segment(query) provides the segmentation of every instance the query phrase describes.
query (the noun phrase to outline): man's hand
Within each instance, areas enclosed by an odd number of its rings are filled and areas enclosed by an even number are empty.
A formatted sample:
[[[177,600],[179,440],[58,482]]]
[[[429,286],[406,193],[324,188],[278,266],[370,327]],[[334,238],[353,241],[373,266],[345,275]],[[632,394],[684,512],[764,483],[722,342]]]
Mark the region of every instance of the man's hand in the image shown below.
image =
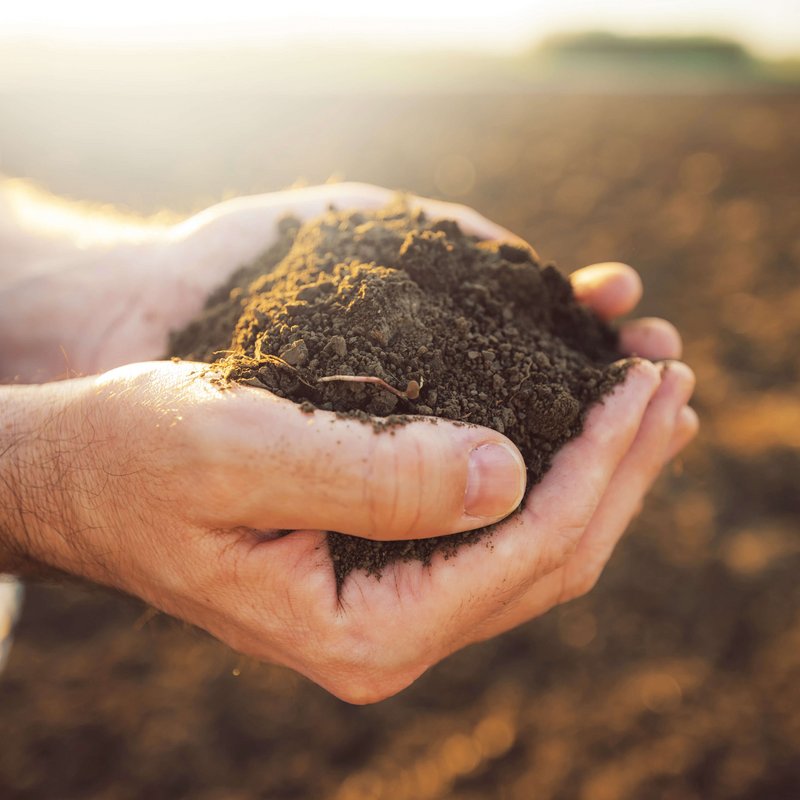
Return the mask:
[[[489,540],[425,567],[418,563],[392,563],[380,580],[351,572],[339,596],[323,530],[334,529],[380,540],[437,534],[489,524],[513,509],[524,487],[524,469],[513,446],[500,434],[484,429],[420,421],[388,434],[326,412],[304,413],[294,404],[248,386],[221,390],[200,375],[197,365],[162,362],[122,368],[100,376],[32,387],[3,388],[15,420],[6,433],[0,476],[5,487],[0,525],[10,553],[134,593],[158,608],[204,628],[240,651],[297,669],[344,699],[366,703],[395,693],[452,650],[503,631],[589,589],[663,462],[690,437],[692,422],[682,421],[692,382],[688,369],[677,363],[664,370],[640,360],[631,367],[626,382],[590,413],[585,433],[561,451],[543,482],[532,492],[523,512],[504,522]],[[468,462],[478,454],[478,481]],[[276,539],[274,530],[290,528],[292,532]]]
[[[30,244],[30,233],[17,248],[4,240],[0,227],[0,256],[5,248],[13,251],[17,271],[13,278],[0,276],[0,342],[4,343],[0,364],[0,381],[41,382],[74,374],[93,374],[126,364],[162,358],[167,351],[169,333],[185,326],[202,308],[209,294],[239,267],[250,262],[276,241],[278,220],[289,213],[303,220],[319,215],[331,204],[341,208],[377,209],[387,204],[395,196],[392,190],[360,183],[339,183],[234,199],[212,207],[174,226],[143,227],[139,233],[113,244],[103,241],[70,246],[53,242],[42,252],[44,233]],[[481,238],[520,241],[515,235],[465,206],[412,196],[412,203],[423,208],[430,216],[456,219],[464,230]],[[608,281],[596,293],[600,310],[607,315],[617,316],[628,291],[640,291],[638,279],[631,270],[621,276],[619,265],[609,265],[602,275],[596,269],[580,279],[586,290],[591,288],[585,281]],[[657,358],[663,354],[662,339],[674,341],[677,333],[665,322],[635,323],[634,343],[650,335],[658,337]]]
[[[590,412],[583,435],[560,450],[548,475],[531,493],[523,511],[503,522],[489,540],[425,567],[418,563],[392,563],[379,580],[352,572],[338,595],[323,531],[330,529],[381,540],[433,535],[480,527],[511,512],[524,488],[524,470],[515,447],[498,432],[417,421],[389,435],[319,410],[310,415],[261,389],[235,387],[222,391],[199,374],[197,365],[165,363],[133,365],[95,377],[42,386],[3,388],[4,426],[0,460],[0,545],[11,553],[123,589],[209,631],[242,652],[295,668],[346,700],[367,703],[394,694],[451,651],[511,628],[590,588],[661,467],[693,437],[698,421],[687,405],[693,384],[691,370],[675,361],[664,368],[637,359],[623,384]],[[176,240],[197,247],[195,282],[198,308],[204,292],[221,280],[227,240],[261,236],[252,256],[265,246],[256,198],[200,222]],[[578,297],[608,319],[631,310],[642,290],[635,272],[621,265],[596,265],[572,276]],[[678,358],[681,340],[667,322],[646,319],[622,327],[624,349],[649,359]],[[488,238],[506,235],[471,211],[465,227]],[[468,212],[446,206],[432,211],[457,217]],[[152,321],[158,319],[156,298],[148,298]]]

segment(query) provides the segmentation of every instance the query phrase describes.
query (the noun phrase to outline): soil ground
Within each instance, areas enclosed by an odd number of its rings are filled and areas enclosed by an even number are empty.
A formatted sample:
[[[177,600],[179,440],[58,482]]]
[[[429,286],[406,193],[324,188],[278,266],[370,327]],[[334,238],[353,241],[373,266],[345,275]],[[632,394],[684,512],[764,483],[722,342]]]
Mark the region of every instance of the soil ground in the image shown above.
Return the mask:
[[[593,593],[517,630],[448,659],[397,698],[367,709],[346,706],[286,670],[244,661],[201,634],[162,617],[150,618],[132,601],[74,588],[33,587],[0,694],[0,798],[191,798],[197,800],[260,798],[402,798],[558,800],[788,800],[800,794],[800,229],[800,97],[543,96],[296,100],[277,101],[294,122],[288,129],[242,116],[242,145],[191,178],[208,192],[275,188],[301,174],[316,182],[337,168],[348,177],[463,200],[534,242],[540,254],[567,269],[606,259],[629,261],[641,270],[648,293],[642,311],[671,317],[685,333],[687,359],[699,375],[696,405],[704,425],[698,444],[663,478]],[[180,174],[149,175],[143,166],[141,186],[180,185]],[[253,185],[253,163],[265,163],[264,183]],[[128,195],[104,198],[137,204],[135,184]]]

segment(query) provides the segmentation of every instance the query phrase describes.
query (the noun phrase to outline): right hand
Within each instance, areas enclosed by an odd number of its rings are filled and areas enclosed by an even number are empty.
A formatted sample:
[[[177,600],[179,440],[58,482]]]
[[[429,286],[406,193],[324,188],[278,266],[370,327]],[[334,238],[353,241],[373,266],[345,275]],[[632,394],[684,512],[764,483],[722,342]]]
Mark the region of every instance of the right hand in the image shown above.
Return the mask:
[[[429,568],[417,562],[390,564],[381,581],[353,572],[338,595],[324,531],[329,529],[377,539],[407,538],[477,528],[502,518],[516,506],[524,488],[524,468],[515,447],[499,433],[482,428],[418,421],[386,435],[360,422],[317,410],[312,416],[263,390],[239,386],[221,390],[199,374],[200,365],[165,362],[128,366],[99,376],[34,387],[4,387],[15,421],[0,466],[4,486],[13,488],[0,507],[0,529],[18,558],[31,559],[137,595],[158,608],[200,626],[242,652],[293,667],[349,702],[370,702],[398,692],[436,661],[469,643],[504,631],[589,588],[664,461],[688,439],[679,419],[693,386],[689,368],[676,364],[664,373],[647,361],[637,361],[624,384],[590,412],[583,435],[564,447],[522,511],[498,527],[488,547],[465,548],[448,561],[437,555]],[[492,460],[471,507],[465,508],[471,452],[489,442],[500,446],[508,461]],[[291,528],[290,535],[272,539],[269,530]]]

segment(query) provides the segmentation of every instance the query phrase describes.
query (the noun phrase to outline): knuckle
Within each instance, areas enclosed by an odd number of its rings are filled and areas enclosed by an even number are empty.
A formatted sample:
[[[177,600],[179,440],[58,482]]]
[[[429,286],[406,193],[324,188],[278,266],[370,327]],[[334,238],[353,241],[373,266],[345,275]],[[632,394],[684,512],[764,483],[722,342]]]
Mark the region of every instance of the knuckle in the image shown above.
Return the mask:
[[[419,521],[423,502],[423,484],[425,479],[426,465],[422,445],[417,436],[391,437],[377,435],[373,446],[372,469],[369,475],[365,475],[365,487],[364,492],[372,531],[390,534],[398,538],[413,532]]]
[[[662,472],[664,459],[660,458],[644,468],[640,476],[639,496],[633,506],[633,510],[632,517],[638,516],[642,509],[644,504],[644,498],[656,482]]]
[[[389,698],[406,688],[408,683],[398,679],[393,676],[377,675],[360,671],[353,671],[349,673],[339,676],[332,682],[325,686],[333,694],[345,702],[355,705],[367,705],[376,703]]]
[[[537,564],[539,575],[545,575],[565,565],[575,553],[592,515],[595,506],[588,503],[586,507],[575,507],[555,526],[535,513],[531,514],[527,522],[531,529],[541,531],[541,539],[540,554]]]
[[[473,223],[486,219],[471,207],[463,203],[452,204],[453,212]]]
[[[371,704],[395,695],[410,684],[423,669],[416,670],[405,663],[388,663],[382,654],[386,649],[373,640],[365,641],[361,636],[340,636],[336,642],[327,646],[324,661],[325,687],[342,700],[357,705]]]
[[[566,602],[577,599],[586,595],[593,590],[597,583],[602,572],[602,565],[584,569],[572,576],[566,581],[559,600],[560,603]]]
[[[598,417],[592,422],[594,423],[587,426],[582,435],[588,447],[597,452],[603,452],[610,448],[614,443],[621,433],[620,429],[606,420],[600,417],[598,411]]]
[[[369,201],[380,202],[386,199],[391,193],[386,189],[377,185],[364,182],[353,181],[332,185],[332,193],[338,200],[346,200],[350,202]]]
[[[551,545],[545,552],[545,556],[542,560],[542,566],[545,572],[550,572],[565,565],[576,552],[580,539],[585,529],[585,522],[578,521],[563,525],[556,531]]]
[[[594,589],[599,579],[602,570],[598,569],[587,573],[580,578],[574,588],[574,598],[576,599],[586,595]]]

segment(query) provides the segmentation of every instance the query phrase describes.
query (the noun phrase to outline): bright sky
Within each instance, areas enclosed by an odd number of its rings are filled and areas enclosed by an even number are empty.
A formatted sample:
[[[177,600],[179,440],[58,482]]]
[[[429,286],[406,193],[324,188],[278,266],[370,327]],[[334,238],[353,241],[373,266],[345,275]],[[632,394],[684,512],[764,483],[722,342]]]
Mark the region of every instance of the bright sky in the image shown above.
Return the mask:
[[[247,38],[284,42],[297,39],[367,41],[375,45],[472,47],[493,50],[525,47],[554,32],[604,28],[623,33],[710,33],[738,38],[766,56],[786,56],[800,53],[800,0],[555,0],[487,0],[481,3],[459,3],[454,13],[455,0],[402,0],[396,4],[383,0],[227,0],[196,0],[190,3],[165,0],[28,0],[0,3],[0,34],[28,34],[102,39],[106,41],[160,41]]]

